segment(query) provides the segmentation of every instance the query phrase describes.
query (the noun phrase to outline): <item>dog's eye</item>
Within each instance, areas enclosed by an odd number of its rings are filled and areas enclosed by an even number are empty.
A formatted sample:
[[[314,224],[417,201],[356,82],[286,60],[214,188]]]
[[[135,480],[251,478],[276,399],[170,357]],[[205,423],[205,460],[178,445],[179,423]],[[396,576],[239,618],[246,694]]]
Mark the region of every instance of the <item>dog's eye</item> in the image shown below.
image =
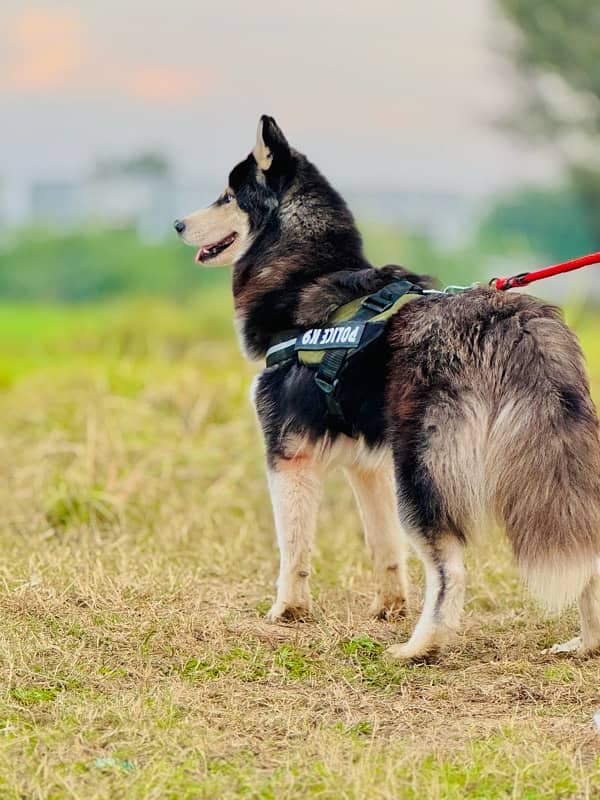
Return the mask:
[[[232,194],[228,193],[226,193],[223,199],[224,203],[229,203],[234,199]]]

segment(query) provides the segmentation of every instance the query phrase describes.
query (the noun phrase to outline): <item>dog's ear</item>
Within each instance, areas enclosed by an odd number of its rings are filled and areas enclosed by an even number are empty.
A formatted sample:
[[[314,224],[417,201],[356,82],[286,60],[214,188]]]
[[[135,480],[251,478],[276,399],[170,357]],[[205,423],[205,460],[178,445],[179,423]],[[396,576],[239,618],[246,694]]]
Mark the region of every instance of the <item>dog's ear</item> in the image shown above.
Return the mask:
[[[278,161],[282,161],[288,158],[290,154],[290,147],[283,133],[273,118],[266,115],[262,115],[258,124],[256,144],[253,153],[256,162],[260,169],[266,172],[270,169],[273,163]]]

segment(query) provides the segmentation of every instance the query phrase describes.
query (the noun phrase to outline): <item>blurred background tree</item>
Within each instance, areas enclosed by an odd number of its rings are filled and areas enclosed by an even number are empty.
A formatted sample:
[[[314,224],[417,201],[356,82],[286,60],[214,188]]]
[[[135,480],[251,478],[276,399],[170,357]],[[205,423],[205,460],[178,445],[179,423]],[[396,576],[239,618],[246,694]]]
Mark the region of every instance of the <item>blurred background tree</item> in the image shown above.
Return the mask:
[[[523,81],[522,100],[511,120],[511,127],[528,138],[548,142],[559,150],[566,165],[570,182],[579,199],[594,247],[600,248],[600,62],[599,53],[600,31],[600,3],[596,0],[498,0],[499,7],[510,22],[512,30],[509,47]]]
[[[529,250],[541,257],[556,260],[566,260],[583,253],[595,250],[597,243],[587,222],[587,206],[577,190],[570,184],[553,188],[533,186],[519,189],[498,198],[490,210],[482,218],[479,229],[479,246],[482,253],[500,253],[516,249]]]

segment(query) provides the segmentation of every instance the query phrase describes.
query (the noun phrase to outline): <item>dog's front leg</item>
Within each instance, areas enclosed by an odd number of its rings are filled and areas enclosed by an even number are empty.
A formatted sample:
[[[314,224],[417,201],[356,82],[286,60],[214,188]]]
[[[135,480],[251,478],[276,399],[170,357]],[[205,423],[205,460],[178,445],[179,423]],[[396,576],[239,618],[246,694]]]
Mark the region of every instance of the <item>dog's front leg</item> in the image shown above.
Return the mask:
[[[289,459],[279,458],[272,463],[269,472],[269,483],[280,555],[280,570],[277,585],[277,598],[267,616],[270,621],[304,619],[310,612],[310,561],[320,497],[320,477],[310,459],[303,456],[297,456]]]
[[[408,583],[406,565],[408,547],[406,536],[400,524],[397,505],[396,490],[392,464],[372,470],[362,470],[358,468],[347,469],[346,473],[358,504],[364,530],[365,540],[374,565],[377,589],[370,613],[378,619],[388,619],[404,615],[408,592]]]

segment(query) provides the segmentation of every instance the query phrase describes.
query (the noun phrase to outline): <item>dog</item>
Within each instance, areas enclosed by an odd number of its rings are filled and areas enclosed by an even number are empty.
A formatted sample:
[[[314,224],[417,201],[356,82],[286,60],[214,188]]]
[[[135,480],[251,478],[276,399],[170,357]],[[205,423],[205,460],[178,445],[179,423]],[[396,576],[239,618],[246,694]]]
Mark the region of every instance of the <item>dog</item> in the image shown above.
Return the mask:
[[[408,542],[423,562],[426,583],[423,610],[409,641],[387,649],[389,658],[405,661],[425,659],[441,652],[459,631],[465,591],[464,546],[477,530],[495,521],[505,529],[524,579],[543,604],[557,610],[577,600],[582,635],[552,650],[591,653],[600,649],[600,437],[580,346],[556,308],[532,297],[476,287],[457,295],[428,291],[432,280],[393,265],[375,269],[366,259],[358,229],[345,202],[310,161],[291,146],[272,116],[261,116],[253,151],[230,171],[227,187],[212,205],[174,222],[182,240],[198,248],[196,261],[207,266],[232,264],[235,321],[242,348],[250,359],[260,359],[291,331],[321,330],[340,307],[397,281],[408,281],[417,292],[388,319],[381,335],[349,360],[336,388],[338,406],[351,431],[339,425],[315,379],[315,369],[292,358],[264,369],[254,382],[253,399],[264,439],[280,561],[276,599],[267,617],[273,621],[302,619],[310,615],[310,560],[323,475],[336,464],[344,468],[356,498],[377,581],[373,615],[385,619],[404,612],[408,594],[406,563]]]

